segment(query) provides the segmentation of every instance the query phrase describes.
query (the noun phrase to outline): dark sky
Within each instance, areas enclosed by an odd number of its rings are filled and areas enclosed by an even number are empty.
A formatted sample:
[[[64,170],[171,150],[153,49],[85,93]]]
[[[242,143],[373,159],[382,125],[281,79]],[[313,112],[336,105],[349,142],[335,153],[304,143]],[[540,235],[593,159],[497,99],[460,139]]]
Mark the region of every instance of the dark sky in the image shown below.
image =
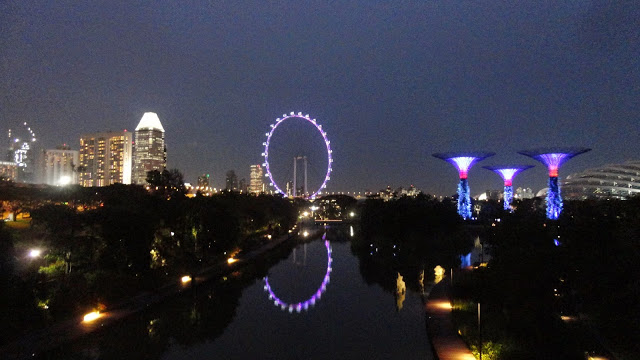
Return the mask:
[[[284,113],[299,111],[317,118],[329,135],[336,159],[328,191],[377,190],[389,184],[394,187],[412,184],[437,195],[455,193],[457,175],[453,167],[430,156],[434,152],[469,150],[495,151],[498,155],[479,164],[538,163],[515,153],[522,149],[545,146],[586,146],[594,150],[569,161],[561,171],[561,176],[593,166],[640,158],[640,1],[370,1],[293,1],[164,2],[128,1],[8,1],[0,3],[0,124],[4,131],[28,120],[45,147],[67,143],[78,149],[80,134],[106,130],[134,129],[145,110],[157,112],[166,131],[169,166],[181,169],[190,182],[200,173],[211,172],[215,186],[223,185],[224,173],[231,168],[248,179],[249,165],[263,162],[260,156],[269,124]],[[472,193],[502,186],[498,176],[476,165],[469,174]],[[532,186],[535,192],[545,185],[545,171],[539,166],[516,177],[514,185]]]

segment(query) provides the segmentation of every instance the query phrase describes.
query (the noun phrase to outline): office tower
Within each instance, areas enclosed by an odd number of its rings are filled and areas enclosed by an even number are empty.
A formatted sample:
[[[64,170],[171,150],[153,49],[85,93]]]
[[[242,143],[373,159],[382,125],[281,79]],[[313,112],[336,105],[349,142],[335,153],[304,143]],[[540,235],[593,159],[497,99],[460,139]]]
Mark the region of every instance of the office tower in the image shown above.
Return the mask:
[[[55,149],[44,150],[42,153],[42,162],[40,170],[41,174],[39,179],[41,183],[57,186],[63,185],[74,184],[78,184],[76,168],[79,163],[79,151],[75,150],[71,150],[69,146],[60,146]]]
[[[238,189],[238,180],[234,170],[229,170],[226,174],[225,189],[228,191],[237,191]]]
[[[16,165],[15,181],[25,183],[32,183],[35,181],[36,169],[35,155],[38,153],[34,151],[34,146],[37,139],[35,134],[31,127],[25,121],[22,127],[14,130],[9,129],[8,134],[9,142],[9,146],[7,154],[7,161],[13,161]]]
[[[150,112],[145,112],[135,130],[135,140],[133,160],[133,165],[132,182],[138,184],[146,185],[147,172],[157,170],[161,172],[166,169],[166,157],[165,132],[156,113]]]
[[[10,181],[15,182],[17,179],[17,171],[18,173],[17,165],[15,162],[9,161],[0,161],[0,180],[3,181]]]
[[[200,176],[199,176],[197,180],[197,186],[200,188],[208,188],[210,185],[210,181],[209,183],[210,177],[210,175],[208,174],[204,174]]]
[[[264,184],[263,180],[264,176],[263,173],[263,169],[261,165],[250,165],[250,177],[249,192],[257,194],[264,192]]]
[[[119,132],[108,132],[88,134],[83,135],[80,140],[80,144],[79,163],[77,168],[79,184],[86,187],[97,186],[108,186],[116,183],[131,184],[132,158],[132,133],[125,131]]]

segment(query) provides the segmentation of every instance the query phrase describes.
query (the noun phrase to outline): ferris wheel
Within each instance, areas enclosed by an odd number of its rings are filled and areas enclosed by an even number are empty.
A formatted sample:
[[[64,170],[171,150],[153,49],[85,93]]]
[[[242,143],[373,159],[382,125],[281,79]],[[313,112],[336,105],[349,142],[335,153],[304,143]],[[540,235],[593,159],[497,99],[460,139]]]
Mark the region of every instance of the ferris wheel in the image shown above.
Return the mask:
[[[306,198],[315,198],[326,186],[331,174],[333,161],[332,152],[327,134],[316,120],[311,118],[308,114],[304,115],[300,112],[296,113],[292,112],[289,114],[283,114],[281,118],[277,118],[275,123],[270,125],[270,131],[265,134],[267,138],[265,142],[263,142],[264,150],[262,154],[264,161],[263,165],[266,170],[265,176],[269,178],[271,186],[275,189],[276,193],[280,193],[286,196],[298,196]],[[274,136],[276,129],[285,127],[281,125],[286,122],[290,124],[296,121],[313,125],[313,128],[320,134],[323,145],[323,152],[326,151],[326,161],[327,167],[320,185],[316,189],[314,185],[312,189],[307,188],[307,156],[303,156],[299,154],[293,155],[293,182],[292,191],[284,191],[290,187],[283,183],[281,176],[278,184],[274,175],[275,169],[273,165],[273,148]],[[297,166],[299,160],[303,160],[304,172],[304,187],[302,191],[298,192],[296,181],[298,177],[297,170]],[[295,136],[295,134],[288,138]]]

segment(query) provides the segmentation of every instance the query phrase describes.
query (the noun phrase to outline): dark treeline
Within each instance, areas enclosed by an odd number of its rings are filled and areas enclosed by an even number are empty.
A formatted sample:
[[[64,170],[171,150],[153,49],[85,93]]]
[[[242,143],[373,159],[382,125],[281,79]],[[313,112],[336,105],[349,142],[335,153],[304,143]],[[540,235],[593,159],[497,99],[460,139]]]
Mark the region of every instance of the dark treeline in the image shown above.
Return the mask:
[[[0,335],[0,343],[57,320],[102,306],[107,306],[144,290],[150,290],[179,276],[195,273],[230,256],[256,247],[266,240],[266,236],[286,233],[296,221],[297,211],[291,202],[281,197],[264,195],[252,196],[233,193],[223,193],[210,197],[186,198],[178,180],[174,185],[175,175],[168,172],[169,178],[161,178],[150,192],[137,185],[116,185],[100,188],[86,188],[74,187],[66,189],[4,186],[0,192],[2,199],[9,207],[30,213],[31,221],[25,228],[0,225],[0,317],[5,319]],[[42,249],[42,256],[30,259],[26,252],[31,248]]]
[[[457,213],[454,203],[447,201],[442,202],[428,195],[421,194],[416,197],[403,197],[387,202],[377,199],[369,199],[359,208],[360,216],[359,234],[352,239],[352,250],[360,259],[360,269],[363,277],[367,282],[378,283],[387,290],[392,292],[396,290],[396,278],[398,273],[407,280],[407,286],[419,291],[419,279],[423,277],[423,285],[434,278],[434,268],[439,265],[446,269],[459,265],[459,255],[468,253],[473,245],[472,236]]]
[[[245,266],[227,277],[191,288],[190,292],[180,296],[176,296],[143,312],[134,315],[121,323],[85,337],[82,342],[66,344],[52,351],[48,352],[35,359],[109,359],[120,360],[126,354],[126,358],[137,359],[161,359],[170,348],[177,345],[186,347],[213,341],[220,336],[236,316],[236,312],[243,290],[252,285],[267,275],[268,269],[287,257],[295,243],[287,243],[271,252],[267,256]]]
[[[603,354],[614,352],[621,359],[640,359],[640,296],[640,201],[639,197],[628,200],[584,201],[567,201],[559,221],[547,221],[539,201],[522,201],[512,215],[491,207],[501,222],[485,221],[484,242],[489,245],[492,258],[487,267],[460,274],[454,283],[455,297],[458,301],[454,313],[466,339],[475,347],[479,342],[475,303],[482,302],[484,357],[491,359],[583,359],[585,350]]]

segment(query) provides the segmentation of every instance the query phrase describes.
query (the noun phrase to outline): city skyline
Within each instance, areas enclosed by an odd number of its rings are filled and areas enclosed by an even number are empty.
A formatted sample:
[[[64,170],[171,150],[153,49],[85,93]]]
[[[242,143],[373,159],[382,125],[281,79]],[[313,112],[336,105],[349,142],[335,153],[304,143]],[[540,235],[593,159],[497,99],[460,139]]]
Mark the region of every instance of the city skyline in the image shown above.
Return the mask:
[[[495,2],[473,6],[464,3],[428,4],[421,2],[374,4],[367,3],[301,5],[291,1],[274,4],[249,3],[241,7],[224,4],[189,6],[113,4],[52,4],[47,7],[26,3],[0,5],[3,40],[0,90],[7,95],[0,100],[0,119],[5,128],[17,128],[26,120],[36,131],[43,150],[65,143],[76,149],[82,133],[132,130],[144,112],[157,112],[167,132],[168,167],[180,169],[192,184],[201,173],[210,173],[214,187],[222,187],[226,171],[234,168],[242,178],[251,164],[261,163],[262,142],[270,124],[280,115],[292,111],[312,114],[324,125],[335,154],[334,171],[326,191],[369,191],[412,184],[428,193],[451,196],[455,191],[448,180],[456,173],[430,157],[430,153],[482,149],[498,154],[485,165],[526,162],[517,150],[547,146],[587,146],[594,151],[567,164],[562,177],[593,167],[637,159],[640,152],[636,132],[640,108],[634,96],[640,84],[638,53],[640,6],[634,2],[609,4],[595,1],[576,4]],[[468,178],[473,192],[501,188],[499,178],[473,168]],[[538,190],[546,186],[545,170],[538,166],[518,177],[518,185]]]

